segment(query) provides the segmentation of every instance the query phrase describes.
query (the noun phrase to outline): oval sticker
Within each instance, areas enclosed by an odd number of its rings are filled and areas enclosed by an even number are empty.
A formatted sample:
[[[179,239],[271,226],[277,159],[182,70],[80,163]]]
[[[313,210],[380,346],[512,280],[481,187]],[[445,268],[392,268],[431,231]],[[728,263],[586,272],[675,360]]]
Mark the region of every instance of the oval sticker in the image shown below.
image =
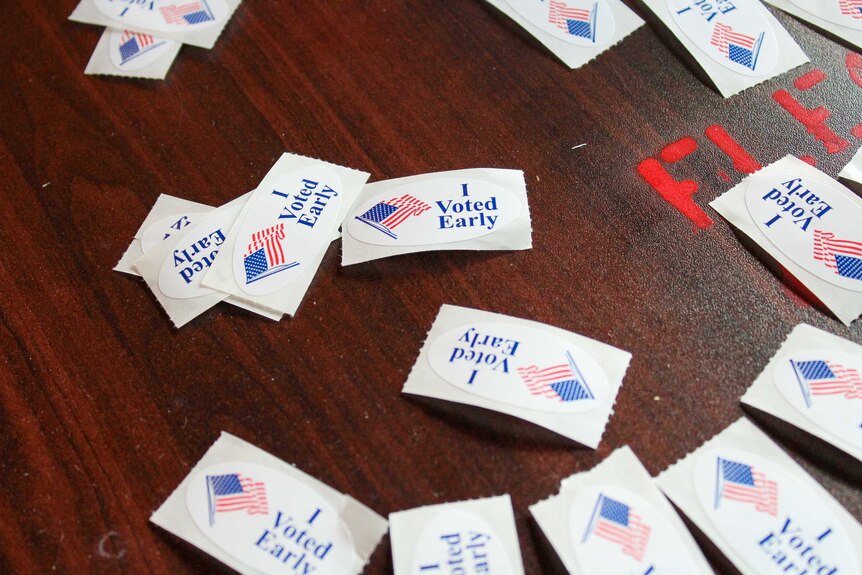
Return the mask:
[[[109,50],[111,61],[120,70],[136,70],[146,67],[170,52],[172,48],[176,46],[176,42],[155,38],[148,34],[126,30],[122,31],[111,31],[109,39]]]
[[[515,220],[521,210],[521,203],[514,193],[498,185],[480,180],[463,180],[451,178],[422,180],[401,186],[378,195],[362,204],[348,217],[347,228],[350,235],[359,241],[376,245],[393,246],[414,246],[447,243],[477,238],[497,231]]]
[[[309,262],[328,246],[339,223],[338,219],[342,196],[340,177],[330,168],[319,163],[279,176],[272,188],[255,197],[239,229],[233,255],[233,271],[236,282],[244,292],[255,296],[265,295],[281,289],[306,271]]]
[[[190,31],[208,27],[223,21],[228,13],[228,7],[223,0],[92,0],[97,9],[107,17],[128,25],[158,32],[171,32]]]
[[[752,175],[745,191],[746,206],[757,227],[776,248],[807,271],[827,282],[845,289],[858,292],[862,290],[862,205],[853,194],[825,176],[815,177],[788,173],[770,174]]]
[[[789,0],[794,4],[803,10],[811,14],[838,25],[856,30],[862,30],[862,4],[857,0]]]
[[[206,212],[194,212],[192,213],[168,216],[150,224],[144,231],[141,238],[141,248],[144,253],[148,252],[159,243],[174,234],[201,220],[206,214]]]
[[[773,368],[773,381],[778,390],[791,405],[820,427],[856,447],[862,449],[862,377],[862,357],[833,350],[812,350],[790,354],[778,360]]]
[[[363,563],[356,554],[351,536],[343,524],[336,509],[310,487],[285,474],[263,466],[244,463],[224,463],[205,468],[191,477],[186,494],[186,503],[193,521],[202,532],[225,553],[258,572],[270,575],[282,575],[286,573],[313,573],[317,575],[340,575],[357,572]]]
[[[227,233],[242,209],[242,203],[236,205],[228,208],[215,210],[189,231],[166,257],[159,271],[158,282],[159,289],[164,295],[176,299],[188,299],[210,294],[217,291],[201,286],[202,279],[213,262],[226,238]]]
[[[472,513],[459,509],[450,509],[442,512],[431,519],[423,529],[414,549],[410,575],[420,575],[428,573],[458,573],[462,575],[478,575],[490,573],[497,575],[512,575],[513,571],[509,558],[503,545],[493,528],[482,518]]]
[[[613,40],[615,28],[615,21],[612,12],[604,0],[530,0],[506,0],[511,7],[533,25],[556,38],[579,46],[604,46]]]
[[[625,575],[649,573],[658,573],[670,575],[688,575],[699,572],[700,568],[693,560],[671,526],[651,504],[631,491],[617,486],[595,485],[578,491],[572,502],[569,518],[569,533],[577,562],[584,573],[600,573],[604,575]]]
[[[723,539],[735,550],[753,573],[778,575],[786,573],[789,565],[816,566],[817,573],[860,573],[853,542],[842,529],[839,521],[813,490],[804,483],[758,455],[734,449],[708,449],[699,456],[693,469],[694,488],[699,502]]]
[[[588,411],[606,404],[610,392],[606,374],[592,357],[576,346],[555,336],[533,328],[496,323],[478,323],[463,326],[441,334],[430,345],[428,359],[433,370],[443,379],[459,389],[484,398],[523,408],[546,412],[565,413]]]
[[[667,6],[675,22],[687,37],[704,53],[723,66],[739,74],[755,77],[768,75],[778,63],[778,44],[770,24],[765,17],[759,2],[733,2],[729,0],[718,0],[707,2],[700,0],[667,0]]]

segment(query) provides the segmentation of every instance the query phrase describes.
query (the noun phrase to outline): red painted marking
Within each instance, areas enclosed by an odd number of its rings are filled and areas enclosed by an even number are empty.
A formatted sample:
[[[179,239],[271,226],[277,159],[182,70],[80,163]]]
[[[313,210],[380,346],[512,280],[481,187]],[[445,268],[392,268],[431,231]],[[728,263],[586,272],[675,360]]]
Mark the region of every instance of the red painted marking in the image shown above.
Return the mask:
[[[638,164],[637,171],[650,186],[659,193],[662,198],[678,210],[696,225],[702,229],[710,227],[713,223],[710,217],[693,201],[692,196],[699,188],[698,184],[692,180],[677,181],[670,175],[662,164],[654,158],[647,158]]]
[[[695,151],[698,147],[697,141],[690,137],[685,137],[668,145],[661,151],[660,156],[662,160],[668,163],[675,163],[686,157]]]
[[[803,161],[815,167],[817,166],[817,160],[813,157],[809,155],[806,155],[799,158]]]
[[[732,180],[731,179],[724,170],[719,170],[718,174],[721,179],[725,182],[729,182]]]
[[[815,69],[797,78],[794,82],[794,86],[801,91],[804,91],[810,89],[827,78],[827,76],[821,69]]]
[[[805,107],[799,102],[786,90],[779,90],[772,94],[772,98],[805,127],[807,131],[825,146],[827,153],[833,154],[843,151],[850,143],[842,138],[826,125],[826,119],[830,118],[831,112],[822,106],[812,110]]]
[[[851,128],[851,134],[858,139],[862,139],[862,124],[859,124]]]
[[[740,145],[722,126],[717,124],[708,127],[705,131],[706,136],[718,147],[733,160],[734,169],[741,173],[754,173],[762,168],[761,164],[754,159],[747,150]]]
[[[862,89],[862,56],[854,52],[849,52],[845,60],[845,64],[851,79]]]

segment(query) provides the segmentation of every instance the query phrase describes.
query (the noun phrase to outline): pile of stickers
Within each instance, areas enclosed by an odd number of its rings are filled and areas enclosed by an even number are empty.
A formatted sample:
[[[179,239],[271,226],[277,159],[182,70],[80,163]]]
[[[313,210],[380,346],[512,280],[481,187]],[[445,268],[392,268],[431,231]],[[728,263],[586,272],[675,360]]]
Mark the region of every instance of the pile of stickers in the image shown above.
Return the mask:
[[[160,196],[115,269],[142,277],[176,326],[180,327],[223,300],[274,320],[295,314],[331,242],[340,236],[339,227],[346,221],[342,264],[348,265],[399,254],[436,250],[523,250],[532,247],[532,233],[523,172],[503,169],[470,169],[401,178],[365,185],[370,174],[315,159],[284,153],[257,188],[217,208],[164,195]]]
[[[122,0],[81,0],[69,18],[74,21],[106,27],[85,70],[85,74],[121,76],[154,79],[164,79],[183,44],[211,49],[242,0],[152,0],[142,1]]]

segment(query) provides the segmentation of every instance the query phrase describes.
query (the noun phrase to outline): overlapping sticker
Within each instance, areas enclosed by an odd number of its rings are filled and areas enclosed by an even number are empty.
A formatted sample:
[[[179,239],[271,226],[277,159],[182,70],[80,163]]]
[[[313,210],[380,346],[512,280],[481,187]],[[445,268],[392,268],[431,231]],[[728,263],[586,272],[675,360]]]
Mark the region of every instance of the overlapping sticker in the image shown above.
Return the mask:
[[[862,540],[862,526],[796,463],[747,420],[741,419],[657,477],[656,482],[669,499],[719,548],[744,575],[776,575],[794,572],[828,574],[859,573],[861,566],[857,543]]]
[[[342,265],[349,265],[399,254],[436,250],[513,250],[528,249],[532,246],[530,220],[523,173],[515,170],[489,169],[472,169],[415,176],[368,184],[345,220]]]
[[[710,204],[733,225],[750,237],[795,276],[848,326],[862,312],[862,225],[862,200],[841,184],[799,159],[788,156],[752,175]]]
[[[85,70],[85,74],[98,74],[157,79],[164,79],[181,47],[180,43],[145,33],[119,29],[106,28],[101,37]]]
[[[662,21],[692,55],[714,83],[723,97],[728,97],[807,62],[808,58],[777,20],[758,0],[722,0],[715,2],[704,2],[700,0],[644,0],[647,5]]]
[[[395,575],[452,575],[476,575],[492,573],[496,575],[520,575],[524,574],[510,497],[503,496],[422,507],[390,514],[393,565]]]
[[[358,575],[388,527],[386,521],[367,507],[255,447],[224,432],[177,489],[153,515],[151,521],[194,545],[242,574],[293,575]]]
[[[847,452],[862,461],[862,346],[805,324],[799,324],[791,333],[743,397],[743,403],[783,419]]]
[[[576,334],[535,322],[477,310],[443,305],[402,392],[473,405],[509,414],[545,427],[593,448],[599,443],[631,356],[626,352]]]
[[[826,31],[853,44],[858,47],[862,47],[862,2],[858,0],[765,0],[766,2],[803,20],[818,28]]]
[[[487,0],[493,5],[526,29],[570,68],[577,68],[585,64],[620,41],[642,25],[643,21],[619,0]]]
[[[650,574],[661,573],[687,575],[713,573],[680,518],[654,485],[647,471],[628,446],[617,450],[591,471],[574,475],[563,480],[559,494],[530,506],[530,511],[566,568],[571,573],[600,573],[609,575]]]
[[[839,178],[849,187],[853,189],[858,193],[862,193],[862,149],[859,149],[848,164],[843,168],[839,174]]]

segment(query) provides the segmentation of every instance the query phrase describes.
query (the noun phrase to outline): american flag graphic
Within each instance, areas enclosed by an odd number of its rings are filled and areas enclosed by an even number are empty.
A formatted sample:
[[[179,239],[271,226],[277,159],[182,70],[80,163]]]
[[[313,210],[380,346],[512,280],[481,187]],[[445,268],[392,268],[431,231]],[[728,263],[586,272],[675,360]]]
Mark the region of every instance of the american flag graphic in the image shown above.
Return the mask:
[[[651,529],[640,516],[633,512],[630,506],[600,493],[582,542],[586,542],[589,537],[593,535],[619,545],[623,554],[629,555],[638,561],[642,560],[649,541]]]
[[[173,4],[168,6],[160,7],[160,11],[165,22],[169,24],[192,25],[215,20],[215,18],[205,0],[198,0],[179,5]]]
[[[243,259],[246,276],[246,285],[297,265],[297,262],[286,264],[282,241],[285,237],[284,224],[280,223],[252,234],[251,240]]]
[[[756,66],[759,53],[765,33],[761,33],[757,38],[745,34],[733,31],[732,27],[717,22],[714,28],[710,44],[718,48],[719,52],[731,61],[743,65],[754,71]]]
[[[550,4],[548,22],[572,35],[585,38],[595,42],[597,3],[594,3],[592,9],[574,8],[559,0],[550,0]]]
[[[811,406],[810,396],[842,395],[848,399],[862,399],[862,378],[856,369],[845,367],[839,363],[822,360],[802,361],[795,361],[791,359],[790,362],[793,369],[807,405]]]
[[[123,64],[137,56],[162,44],[162,42],[157,43],[151,35],[125,30],[119,42],[119,51],[121,58],[121,63]]]
[[[835,239],[834,233],[815,230],[813,235],[814,239],[813,246],[813,255],[814,259],[822,262],[840,276],[846,277],[857,280],[862,280],[862,242]]]
[[[398,238],[392,230],[409,218],[420,215],[432,207],[409,194],[405,194],[401,197],[378,203],[356,219],[371,226],[394,239]]]
[[[721,500],[730,500],[754,505],[756,510],[774,516],[778,514],[778,484],[774,481],[767,479],[765,475],[756,471],[752,466],[718,457],[717,462],[717,475],[715,507],[718,508]]]
[[[840,13],[844,15],[849,15],[856,19],[862,19],[862,0],[839,0]]]
[[[594,399],[594,395],[581,374],[570,353],[566,351],[567,363],[541,368],[535,365],[517,368],[517,372],[526,385],[529,392],[533,395],[554,399],[564,402],[575,401],[586,399]]]
[[[216,514],[220,513],[240,511],[244,510],[250,515],[269,515],[265,484],[239,474],[225,474],[227,475],[206,476],[209,510],[210,526],[214,525]]]

